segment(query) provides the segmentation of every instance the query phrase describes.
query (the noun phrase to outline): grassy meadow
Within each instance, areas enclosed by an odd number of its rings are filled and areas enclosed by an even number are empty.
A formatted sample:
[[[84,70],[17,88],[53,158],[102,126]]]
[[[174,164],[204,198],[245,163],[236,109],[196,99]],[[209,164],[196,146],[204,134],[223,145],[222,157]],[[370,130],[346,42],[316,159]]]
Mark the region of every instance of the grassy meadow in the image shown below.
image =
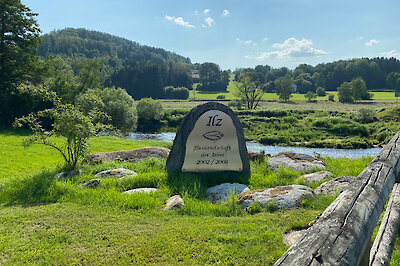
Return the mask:
[[[216,176],[204,177],[192,175],[168,176],[164,170],[165,160],[149,159],[138,163],[112,162],[95,165],[81,165],[82,174],[71,178],[57,179],[53,176],[63,168],[61,157],[50,148],[36,145],[27,149],[21,148],[21,142],[28,132],[3,129],[0,134],[1,151],[0,202],[0,264],[8,265],[25,264],[148,264],[256,264],[271,265],[289,248],[283,243],[282,236],[287,231],[304,227],[321,214],[337,195],[307,198],[296,208],[289,210],[262,209],[254,205],[250,213],[237,206],[233,196],[225,203],[213,204],[206,200],[205,189],[216,183]],[[314,188],[320,184],[307,184],[299,178],[303,173],[282,168],[272,172],[265,162],[251,163],[252,175],[246,182],[252,190],[289,184],[305,184]],[[92,140],[92,152],[128,149],[146,146],[157,146],[170,147],[170,143],[151,141],[137,141],[120,139],[116,137],[99,137]],[[336,176],[345,175],[358,175],[372,158],[364,157],[357,160],[324,158],[328,170]],[[137,171],[138,177],[121,179],[102,179],[102,184],[94,189],[83,188],[79,185],[94,177],[96,172],[117,167],[123,167]],[[182,209],[164,212],[160,210],[167,198],[176,194],[180,194],[186,203]],[[155,193],[126,195],[121,192],[138,187],[155,187],[160,189]]]

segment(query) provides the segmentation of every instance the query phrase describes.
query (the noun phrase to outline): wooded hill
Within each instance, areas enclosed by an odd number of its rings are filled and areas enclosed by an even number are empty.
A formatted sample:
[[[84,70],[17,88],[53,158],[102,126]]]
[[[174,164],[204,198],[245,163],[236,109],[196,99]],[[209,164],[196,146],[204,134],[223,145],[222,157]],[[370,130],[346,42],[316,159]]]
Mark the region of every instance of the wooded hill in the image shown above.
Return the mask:
[[[42,57],[47,58],[54,56],[60,56],[66,60],[73,68],[81,61],[87,59],[95,60],[101,63],[101,67],[100,72],[101,76],[102,86],[109,87],[113,86],[125,88],[135,99],[146,97],[161,98],[164,86],[183,87],[191,88],[192,84],[191,73],[192,66],[190,59],[162,49],[141,45],[132,41],[105,33],[83,29],[66,28],[66,29],[52,32],[41,36],[41,43],[38,49],[38,55]]]

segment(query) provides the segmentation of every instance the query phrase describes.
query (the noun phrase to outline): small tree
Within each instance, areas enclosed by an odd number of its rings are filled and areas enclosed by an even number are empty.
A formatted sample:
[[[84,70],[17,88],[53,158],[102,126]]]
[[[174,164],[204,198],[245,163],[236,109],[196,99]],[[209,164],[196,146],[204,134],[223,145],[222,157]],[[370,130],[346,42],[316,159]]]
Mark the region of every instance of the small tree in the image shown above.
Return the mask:
[[[333,94],[329,94],[328,99],[330,101],[334,102],[335,101],[334,98],[335,98]]]
[[[284,101],[288,101],[291,96],[293,89],[294,85],[293,78],[288,74],[287,73],[284,77],[278,78],[275,82],[276,92],[280,99]]]
[[[317,95],[311,91],[309,91],[303,96],[308,99],[308,102],[312,102],[313,100],[314,98],[315,100]]]
[[[243,73],[239,75],[239,81],[236,85],[236,89],[235,93],[238,98],[243,102],[246,103],[248,109],[254,109],[258,106],[259,102],[263,96],[264,92],[260,86],[256,86],[255,82],[251,81],[250,76],[245,73]]]
[[[69,167],[76,169],[79,160],[85,156],[88,152],[89,145],[88,142],[89,138],[96,135],[100,130],[104,130],[106,127],[101,124],[94,124],[92,121],[105,114],[98,112],[92,112],[88,115],[84,115],[79,109],[72,105],[69,104],[65,105],[60,105],[52,109],[48,109],[17,119],[14,123],[14,127],[20,127],[26,124],[34,133],[25,139],[23,144],[26,148],[33,144],[39,144],[48,146],[57,150],[62,156]],[[53,121],[52,129],[48,129],[42,125],[42,119],[49,119]],[[63,143],[53,140],[57,136],[63,139]]]

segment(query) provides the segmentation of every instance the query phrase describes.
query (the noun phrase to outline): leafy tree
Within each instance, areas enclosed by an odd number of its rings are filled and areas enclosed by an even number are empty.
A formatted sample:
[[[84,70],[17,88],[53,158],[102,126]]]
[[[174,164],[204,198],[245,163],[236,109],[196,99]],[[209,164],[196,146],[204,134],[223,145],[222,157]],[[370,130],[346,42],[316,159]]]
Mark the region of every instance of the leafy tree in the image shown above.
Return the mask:
[[[199,70],[201,87],[200,85],[197,89],[199,90],[214,91],[226,91],[227,87],[229,83],[229,73],[226,71],[221,71],[218,65],[214,63],[207,62],[202,64],[201,63]]]
[[[259,102],[263,96],[264,92],[260,86],[257,86],[255,82],[251,81],[251,80],[250,76],[246,73],[242,73],[239,77],[239,81],[236,85],[236,90],[235,94],[240,100],[246,104],[248,109],[254,109],[258,106]]]
[[[330,101],[334,102],[335,100],[334,99],[334,95],[333,94],[329,94],[328,99]]]
[[[91,88],[99,88],[101,87],[100,76],[100,71],[101,63],[95,60],[87,59],[83,60],[77,64],[78,72],[79,90],[78,88],[79,93],[83,92],[88,89]]]
[[[314,92],[311,91],[309,91],[303,96],[308,99],[308,102],[312,102],[314,98],[315,100],[317,96]]]
[[[394,91],[400,91],[400,73],[394,72],[390,72],[386,79],[386,88],[390,89]]]
[[[294,86],[294,82],[292,77],[288,74],[287,73],[284,77],[278,78],[275,82],[276,92],[280,99],[284,101],[288,101],[291,96]]]
[[[56,56],[46,60],[47,69],[46,74],[45,72],[46,77],[43,83],[46,88],[57,93],[63,103],[67,103],[72,104],[79,93],[79,82],[76,76],[75,76],[73,68],[63,58]]]
[[[137,103],[138,125],[138,130],[145,132],[153,131],[157,130],[161,125],[161,119],[164,114],[164,112],[162,104],[159,100],[155,100],[151,98],[143,98]]]
[[[309,91],[313,91],[313,87],[311,82],[308,80],[302,77],[303,74],[296,78],[294,82],[297,88],[297,91],[302,94],[304,94],[308,92]]]
[[[99,112],[92,112],[87,116],[82,113],[79,109],[72,105],[68,104],[69,105],[58,105],[57,107],[40,111],[35,114],[31,114],[16,120],[14,124],[15,127],[20,127],[24,125],[28,125],[34,133],[25,139],[23,144],[26,148],[33,144],[39,144],[48,146],[57,150],[62,156],[69,167],[76,169],[78,162],[89,152],[89,145],[88,141],[90,137],[94,136],[101,130],[105,130],[104,126],[100,124],[94,124],[93,120],[100,116],[105,115]],[[42,120],[46,118],[51,119],[53,121],[52,129],[48,129],[42,125]],[[60,137],[63,139],[62,143],[55,140],[55,137]]]
[[[350,84],[351,85],[353,97],[354,101],[358,101],[362,99],[370,99],[369,94],[367,91],[366,85],[364,81],[361,77],[360,77],[353,79]]]
[[[13,119],[9,112],[15,106],[13,103],[15,96],[15,90],[22,81],[29,80],[35,72],[34,69],[37,59],[36,55],[39,38],[40,30],[35,19],[36,14],[18,0],[2,0],[0,3],[0,122],[11,123]]]
[[[338,91],[338,98],[339,102],[346,103],[353,103],[354,101],[352,88],[350,84],[351,83],[345,82],[337,89]]]

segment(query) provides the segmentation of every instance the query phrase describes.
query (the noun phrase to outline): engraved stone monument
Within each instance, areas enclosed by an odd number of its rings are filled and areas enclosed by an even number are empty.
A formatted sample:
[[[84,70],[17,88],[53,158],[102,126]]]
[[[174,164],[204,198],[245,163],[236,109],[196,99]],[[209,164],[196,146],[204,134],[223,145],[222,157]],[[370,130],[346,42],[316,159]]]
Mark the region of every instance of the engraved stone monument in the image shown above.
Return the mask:
[[[196,172],[200,173],[221,171],[235,173],[246,176],[250,176],[250,171],[249,160],[241,123],[231,109],[224,105],[216,102],[208,102],[193,109],[186,115],[177,133],[170,153],[167,161],[166,168],[169,173],[174,172]]]

